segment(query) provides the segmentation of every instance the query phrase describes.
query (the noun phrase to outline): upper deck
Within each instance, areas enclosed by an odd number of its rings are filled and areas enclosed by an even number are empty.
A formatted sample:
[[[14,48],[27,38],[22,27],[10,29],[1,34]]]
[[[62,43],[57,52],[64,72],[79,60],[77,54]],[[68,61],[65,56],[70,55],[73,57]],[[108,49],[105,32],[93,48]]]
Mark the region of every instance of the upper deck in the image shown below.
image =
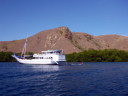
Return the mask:
[[[43,55],[44,54],[64,54],[63,50],[49,50],[45,51],[41,51]]]
[[[41,51],[41,54],[37,53],[34,54],[33,57],[38,57],[47,56],[51,56],[60,55],[64,55],[64,52],[61,50],[48,50],[46,51]]]

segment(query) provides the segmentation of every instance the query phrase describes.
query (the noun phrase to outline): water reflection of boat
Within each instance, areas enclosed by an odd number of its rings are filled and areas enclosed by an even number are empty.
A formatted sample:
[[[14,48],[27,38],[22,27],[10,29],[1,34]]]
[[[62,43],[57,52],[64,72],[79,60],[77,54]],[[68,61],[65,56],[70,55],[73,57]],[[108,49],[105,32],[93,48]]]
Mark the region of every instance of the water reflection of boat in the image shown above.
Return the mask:
[[[33,70],[38,71],[43,71],[47,72],[54,71],[58,71],[59,70],[59,66],[57,65],[32,65],[31,68],[32,66]]]

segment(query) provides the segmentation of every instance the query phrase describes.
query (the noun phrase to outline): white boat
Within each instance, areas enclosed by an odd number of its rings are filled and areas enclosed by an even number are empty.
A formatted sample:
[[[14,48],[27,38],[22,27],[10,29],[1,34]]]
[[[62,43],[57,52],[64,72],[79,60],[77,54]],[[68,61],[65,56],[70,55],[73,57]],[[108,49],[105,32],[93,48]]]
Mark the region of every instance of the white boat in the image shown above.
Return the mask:
[[[61,50],[56,50],[58,49],[54,50],[41,51],[40,55],[39,53],[37,53],[33,54],[30,59],[29,55],[26,55],[27,51],[26,53],[27,49],[27,38],[24,46],[24,47],[22,51],[22,55],[20,56],[16,56],[14,53],[13,57],[20,63],[25,64],[59,64],[66,61],[64,52]]]

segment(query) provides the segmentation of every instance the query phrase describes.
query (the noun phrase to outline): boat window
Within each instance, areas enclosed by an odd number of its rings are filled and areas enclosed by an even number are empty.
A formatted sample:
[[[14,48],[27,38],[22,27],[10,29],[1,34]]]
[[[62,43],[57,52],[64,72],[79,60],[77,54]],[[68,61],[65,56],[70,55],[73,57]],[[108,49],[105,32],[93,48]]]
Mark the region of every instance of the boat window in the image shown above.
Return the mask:
[[[38,59],[40,58],[36,57],[34,58]]]

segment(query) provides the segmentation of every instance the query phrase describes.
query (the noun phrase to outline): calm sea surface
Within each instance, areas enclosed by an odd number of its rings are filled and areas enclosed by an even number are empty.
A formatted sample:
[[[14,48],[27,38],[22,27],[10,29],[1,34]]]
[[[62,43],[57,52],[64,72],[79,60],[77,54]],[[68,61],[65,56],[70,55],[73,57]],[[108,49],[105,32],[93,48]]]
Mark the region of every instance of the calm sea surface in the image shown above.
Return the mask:
[[[13,63],[7,62],[9,63],[0,63],[0,96],[128,96],[128,62],[120,63],[85,63],[81,65],[80,63],[68,63],[65,65],[57,66],[59,65],[22,65],[18,63]]]

